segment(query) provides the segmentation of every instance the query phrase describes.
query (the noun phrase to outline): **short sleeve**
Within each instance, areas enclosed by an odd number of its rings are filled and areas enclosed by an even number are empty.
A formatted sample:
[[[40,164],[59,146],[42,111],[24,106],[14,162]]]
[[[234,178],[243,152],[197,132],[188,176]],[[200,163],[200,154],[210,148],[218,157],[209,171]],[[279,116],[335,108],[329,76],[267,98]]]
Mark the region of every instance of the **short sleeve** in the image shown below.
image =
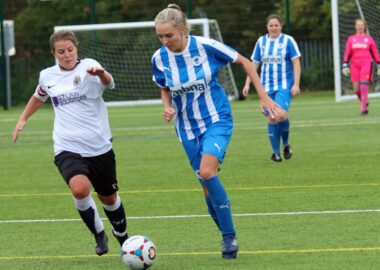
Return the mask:
[[[290,58],[293,59],[300,57],[301,57],[301,53],[300,52],[297,44],[295,40],[293,39],[295,38],[289,37],[289,46]]]
[[[48,93],[46,92],[41,84],[38,84],[35,90],[34,95],[35,97],[44,102],[46,102],[46,101],[49,97]]]
[[[236,50],[223,43],[216,40],[203,38],[204,39],[200,38],[203,42],[205,48],[212,53],[215,57],[215,58],[219,60],[225,64],[230,63],[232,63],[236,61],[238,57],[238,54]]]
[[[262,39],[261,37],[256,43],[252,54],[251,56],[251,60],[255,61],[256,62],[261,63],[261,55],[260,50],[261,52],[260,46],[260,42]]]
[[[167,86],[166,83],[166,78],[164,73],[160,68],[159,70],[158,66],[160,63],[161,62],[157,60],[157,57],[153,56],[152,61],[153,76],[152,79],[160,88],[164,88]]]

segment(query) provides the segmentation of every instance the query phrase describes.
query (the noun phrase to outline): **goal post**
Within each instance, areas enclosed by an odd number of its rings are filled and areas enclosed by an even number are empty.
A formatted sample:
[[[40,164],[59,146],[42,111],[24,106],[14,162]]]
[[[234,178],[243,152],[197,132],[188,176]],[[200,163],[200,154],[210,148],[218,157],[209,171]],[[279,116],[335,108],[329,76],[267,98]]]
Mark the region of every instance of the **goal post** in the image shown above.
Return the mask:
[[[357,99],[353,89],[350,77],[346,77],[341,74],[341,68],[345,51],[346,43],[347,38],[355,33],[354,22],[356,18],[364,18],[367,22],[367,33],[371,35],[374,39],[378,49],[380,49],[380,16],[380,4],[379,0],[331,0],[332,20],[333,49],[334,53],[334,69],[335,91],[335,99],[337,102]],[[380,77],[374,74],[373,80],[370,86],[368,98],[380,97]],[[376,71],[375,62],[373,62],[373,70]]]
[[[103,96],[107,106],[125,106],[136,105],[161,104],[160,96],[161,92],[152,80],[153,73],[151,63],[151,58],[154,52],[162,46],[156,34],[154,21],[147,21],[145,22],[136,22],[78,25],[54,26],[54,32],[64,29],[73,31],[78,39],[80,44],[78,52],[78,58],[84,58],[89,57],[97,60],[111,73],[114,78],[116,86],[115,90],[104,92]],[[192,27],[192,34],[208,37],[223,42],[217,21],[212,19],[201,18],[203,19],[189,19],[188,21]],[[238,99],[239,95],[230,65],[228,65],[219,69],[219,75],[218,79],[225,90],[230,100]]]

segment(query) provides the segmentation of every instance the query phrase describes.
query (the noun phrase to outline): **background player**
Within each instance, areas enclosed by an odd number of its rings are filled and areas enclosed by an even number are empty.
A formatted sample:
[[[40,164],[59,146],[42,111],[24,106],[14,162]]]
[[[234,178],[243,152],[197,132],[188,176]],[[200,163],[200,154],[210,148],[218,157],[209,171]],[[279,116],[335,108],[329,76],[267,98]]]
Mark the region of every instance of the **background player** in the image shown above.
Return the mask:
[[[238,246],[230,208],[230,203],[225,190],[217,175],[219,165],[223,162],[224,156],[232,134],[233,125],[230,105],[227,97],[223,89],[217,80],[217,74],[218,68],[232,62],[241,64],[254,83],[260,97],[262,112],[264,107],[272,115],[277,115],[277,106],[266,94],[261,84],[257,74],[253,69],[248,59],[244,58],[233,49],[217,41],[202,37],[186,35],[190,28],[186,20],[186,16],[176,4],[170,4],[167,8],[161,11],[155,18],[156,32],[163,46],[155,52],[152,58],[153,74],[153,80],[161,89],[161,94],[164,107],[164,120],[168,122],[174,117],[176,132],[188,156],[191,165],[204,189],[205,197],[209,212],[222,233],[223,239],[222,256],[227,259],[236,258]]]
[[[300,54],[297,43],[291,36],[281,33],[282,27],[282,22],[280,17],[275,14],[268,16],[266,26],[269,33],[260,37],[256,43],[251,58],[254,69],[257,70],[260,64],[262,65],[260,78],[263,85],[268,94],[281,108],[279,115],[274,118],[268,114],[268,135],[273,151],[273,153],[269,160],[271,162],[279,162],[282,160],[280,152],[281,137],[283,142],[284,159],[290,159],[292,156],[292,150],[289,143],[289,129],[290,123],[288,117],[288,113],[292,97],[299,95],[300,91],[300,74],[301,76]],[[243,90],[243,95],[248,95],[251,79],[248,75]]]
[[[50,95],[55,113],[53,136],[54,143],[55,163],[64,179],[71,190],[75,204],[82,219],[94,235],[96,242],[95,252],[100,255],[108,252],[108,238],[104,231],[104,225],[99,216],[95,202],[92,197],[90,189],[91,183],[104,207],[105,212],[113,227],[113,233],[121,245],[128,237],[126,229],[126,219],[123,205],[117,191],[117,187],[115,156],[112,147],[112,137],[108,120],[108,113],[102,95],[105,88],[114,88],[114,82],[112,76],[100,66],[98,62],[92,59],[77,60],[78,42],[74,34],[70,31],[61,30],[51,35],[50,40],[51,51],[54,57],[58,60],[58,64],[41,71],[38,85],[34,94],[30,99],[19,119],[13,134],[13,143],[17,141],[19,132],[25,127],[27,119],[42,106]]]
[[[346,42],[346,49],[343,61],[342,70],[343,75],[348,76],[351,72],[351,80],[353,85],[353,89],[361,103],[361,115],[368,115],[368,100],[369,82],[371,82],[373,78],[372,69],[372,58],[374,58],[377,63],[377,75],[380,76],[380,58],[374,41],[372,37],[366,34],[367,28],[366,21],[362,19],[355,19],[355,26],[356,34],[349,36]],[[350,69],[348,66],[348,62],[350,59]]]

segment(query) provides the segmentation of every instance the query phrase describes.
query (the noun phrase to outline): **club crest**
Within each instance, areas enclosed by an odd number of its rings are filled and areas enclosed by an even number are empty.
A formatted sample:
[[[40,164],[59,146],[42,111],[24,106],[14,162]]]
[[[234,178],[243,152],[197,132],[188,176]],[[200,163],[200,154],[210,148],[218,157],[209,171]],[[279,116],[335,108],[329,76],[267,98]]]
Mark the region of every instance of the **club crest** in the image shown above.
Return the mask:
[[[198,66],[202,64],[202,58],[199,56],[196,56],[192,57],[192,62],[194,66]]]
[[[81,80],[80,76],[75,76],[73,82],[74,86],[76,87],[80,85],[81,81]]]

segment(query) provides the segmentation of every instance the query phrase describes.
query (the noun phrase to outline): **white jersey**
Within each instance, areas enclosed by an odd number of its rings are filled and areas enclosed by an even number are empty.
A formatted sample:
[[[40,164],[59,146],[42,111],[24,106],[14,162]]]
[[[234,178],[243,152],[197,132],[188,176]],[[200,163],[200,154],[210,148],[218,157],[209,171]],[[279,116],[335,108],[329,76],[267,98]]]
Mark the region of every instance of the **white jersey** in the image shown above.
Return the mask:
[[[261,81],[265,89],[269,94],[280,89],[285,90],[290,90],[294,82],[294,76],[292,60],[301,56],[297,43],[290,35],[282,34],[276,39],[270,39],[268,34],[260,37],[255,46],[251,59],[256,62],[262,64],[261,69],[261,76],[260,74]]]
[[[55,111],[54,130],[53,129],[54,150],[55,156],[63,151],[68,151],[80,154],[85,157],[97,156],[108,152],[112,147],[112,137],[110,129],[107,110],[102,95],[105,88],[114,88],[114,83],[113,78],[108,87],[102,84],[99,77],[90,75],[86,70],[91,67],[101,67],[99,63],[95,60],[86,58],[80,61],[73,71],[62,71],[58,64],[43,70],[40,73],[39,83],[34,94],[38,99],[45,102],[50,97]]]
[[[175,126],[178,137],[180,141],[185,141],[194,139],[202,134],[214,123],[220,121],[232,121],[231,108],[227,97],[222,87],[218,81],[218,68],[236,61],[238,55],[237,51],[218,41],[203,37],[195,36],[188,36],[188,42],[186,47],[181,53],[173,53],[164,46],[157,50],[152,57],[153,77],[153,81],[161,88],[169,87],[172,98],[172,105],[176,111],[175,120]]]

